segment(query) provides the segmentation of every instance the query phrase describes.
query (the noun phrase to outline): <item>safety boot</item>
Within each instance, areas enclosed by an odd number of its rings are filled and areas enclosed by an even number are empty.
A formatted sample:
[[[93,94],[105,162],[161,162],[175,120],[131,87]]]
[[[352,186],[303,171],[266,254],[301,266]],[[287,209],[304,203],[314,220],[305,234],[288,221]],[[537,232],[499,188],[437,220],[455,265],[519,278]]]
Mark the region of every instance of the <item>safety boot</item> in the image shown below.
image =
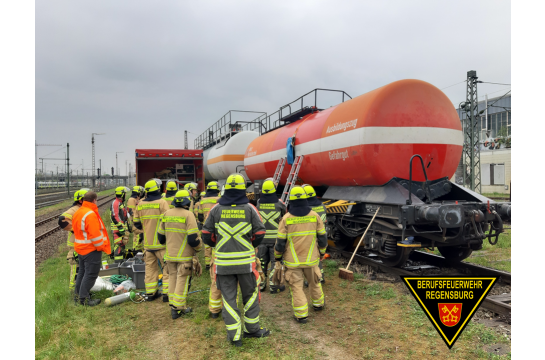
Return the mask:
[[[188,314],[192,312],[192,308],[188,307],[186,309],[182,310],[171,309],[171,316],[173,320],[178,318],[182,316]]]
[[[210,317],[214,319],[215,319],[219,318],[220,314],[221,313],[210,313]]]
[[[152,295],[148,295],[147,293],[146,297],[146,301],[152,301],[160,297],[161,295],[160,296],[159,292],[156,292]]]
[[[92,299],[92,300],[89,298],[80,298],[79,300],[81,305],[88,306],[95,306],[101,303],[101,299]]]
[[[295,317],[294,317],[297,322],[301,324],[306,324],[308,320],[308,317],[301,318]]]
[[[286,288],[283,284],[282,286],[270,285],[270,293],[273,294],[279,293],[285,291]]]
[[[257,338],[266,337],[270,335],[270,331],[269,330],[262,327],[258,331],[251,333],[249,333],[245,331],[243,336],[246,338]]]
[[[210,265],[206,265],[205,269],[206,267],[206,270],[210,270]]]
[[[168,294],[163,294],[162,297],[162,302],[169,302],[169,299]]]
[[[266,285],[267,285],[265,281],[264,280],[261,284],[260,282],[260,292],[264,292],[266,289]]]
[[[326,302],[325,303],[325,299],[324,298],[324,302],[323,306],[319,307],[317,307],[313,306],[315,312],[316,311],[320,311],[324,310]]]

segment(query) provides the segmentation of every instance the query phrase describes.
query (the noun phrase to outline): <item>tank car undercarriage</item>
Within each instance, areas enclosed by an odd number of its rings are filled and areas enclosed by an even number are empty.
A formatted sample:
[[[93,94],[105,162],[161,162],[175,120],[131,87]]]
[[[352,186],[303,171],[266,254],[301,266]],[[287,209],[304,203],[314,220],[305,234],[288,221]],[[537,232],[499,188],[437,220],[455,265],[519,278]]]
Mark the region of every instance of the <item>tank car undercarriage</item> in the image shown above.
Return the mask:
[[[333,240],[337,248],[344,250],[353,250],[359,241],[375,212],[379,210],[359,250],[377,254],[386,265],[400,267],[404,265],[411,251],[417,248],[437,248],[449,262],[458,262],[470,256],[473,250],[479,250],[486,239],[493,245],[498,241],[499,234],[503,231],[503,221],[510,219],[511,203],[497,203],[483,196],[451,182],[446,178],[433,181],[417,182],[398,178],[394,178],[382,186],[354,187],[329,187],[323,195],[322,199],[331,201],[346,200],[350,204],[344,213],[330,213],[327,217],[327,229],[328,237]]]

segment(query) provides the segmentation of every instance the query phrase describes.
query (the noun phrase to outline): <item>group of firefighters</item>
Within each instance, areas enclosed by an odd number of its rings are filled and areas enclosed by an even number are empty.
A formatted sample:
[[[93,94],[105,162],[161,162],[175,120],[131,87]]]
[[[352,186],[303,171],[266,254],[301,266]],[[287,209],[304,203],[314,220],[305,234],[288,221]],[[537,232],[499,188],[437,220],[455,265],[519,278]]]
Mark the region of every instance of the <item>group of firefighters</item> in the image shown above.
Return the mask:
[[[170,180],[166,182],[165,193],[161,192],[162,180],[154,179],[147,181],[144,187],[136,186],[131,190],[122,186],[115,189],[116,198],[111,205],[111,228],[113,235],[114,250],[110,255],[117,263],[138,252],[144,253],[146,301],[151,301],[160,297],[169,304],[172,319],[176,319],[193,311],[186,303],[193,276],[202,274],[202,268],[195,254],[204,248],[205,265],[210,274],[209,310],[211,318],[218,318],[221,312],[229,339],[234,346],[242,346],[242,337],[265,337],[271,333],[262,327],[259,320],[261,292],[265,291],[268,281],[270,294],[284,291],[286,282],[290,289],[295,321],[306,324],[308,316],[308,301],[303,289],[308,285],[313,309],[318,312],[324,309],[325,302],[322,286],[324,282],[322,264],[327,245],[326,228],[326,208],[316,196],[316,192],[311,185],[294,186],[290,191],[288,209],[277,197],[275,184],[271,178],[262,183],[261,195],[256,207],[251,204],[246,194],[246,180],[239,174],[232,174],[227,179],[221,193],[217,181],[208,182],[205,190],[199,194],[195,183],[188,183],[180,190],[176,181]],[[67,224],[81,205],[86,189],[75,192],[73,206],[59,217],[59,223]],[[71,248],[67,258],[71,267],[69,288],[74,290],[78,254]],[[237,304],[237,296],[241,293],[244,312],[242,316]],[[69,233],[67,245],[74,248],[74,233]],[[128,250],[129,231],[133,233],[133,248]],[[159,280],[163,281],[160,293]],[[61,225],[66,230],[72,229]]]

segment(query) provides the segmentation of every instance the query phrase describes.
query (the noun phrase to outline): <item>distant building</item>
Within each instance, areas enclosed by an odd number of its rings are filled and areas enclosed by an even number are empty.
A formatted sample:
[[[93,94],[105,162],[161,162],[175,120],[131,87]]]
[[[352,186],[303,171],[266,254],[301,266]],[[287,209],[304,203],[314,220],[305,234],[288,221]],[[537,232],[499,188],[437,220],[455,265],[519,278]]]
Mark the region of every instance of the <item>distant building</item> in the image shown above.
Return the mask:
[[[480,117],[480,127],[481,131],[479,136],[480,150],[481,174],[481,193],[509,193],[511,182],[511,94],[487,99],[478,102],[478,111],[486,109]],[[458,168],[452,180],[459,184],[462,184],[462,161],[461,159]],[[465,120],[466,116],[465,112],[457,109],[458,114],[461,120]]]

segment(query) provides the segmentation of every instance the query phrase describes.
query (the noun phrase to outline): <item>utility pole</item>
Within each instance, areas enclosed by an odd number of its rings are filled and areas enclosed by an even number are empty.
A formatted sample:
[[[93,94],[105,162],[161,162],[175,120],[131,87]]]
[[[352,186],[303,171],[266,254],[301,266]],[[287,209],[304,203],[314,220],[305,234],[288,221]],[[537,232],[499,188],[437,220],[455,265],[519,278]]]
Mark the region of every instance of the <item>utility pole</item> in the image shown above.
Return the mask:
[[[464,186],[468,187],[473,191],[481,194],[481,180],[480,147],[479,137],[480,133],[480,118],[478,109],[477,80],[478,78],[475,70],[467,71],[467,77],[466,100],[461,107],[466,115],[464,123],[464,129],[463,164],[463,172]]]
[[[102,178],[102,171],[101,160],[100,158],[99,162],[101,176]],[[102,180],[103,179],[99,178],[99,191],[101,191],[101,184]]]
[[[118,158],[117,154],[120,153],[124,153],[122,152],[116,152],[116,173],[118,177],[119,180],[119,174],[120,176],[119,171],[118,162]]]
[[[35,173],[35,196],[37,193],[37,187],[38,189],[37,182],[37,160],[38,160],[37,156],[37,152],[38,146],[61,146],[63,145],[53,144],[38,144],[36,140],[35,141],[35,168],[36,166]],[[43,173],[43,160],[42,162],[42,175]]]
[[[67,143],[67,153],[66,157],[67,171],[66,175],[67,181],[67,191],[69,197],[70,195],[70,179],[69,154],[69,143]]]
[[[188,149],[188,142],[187,133],[188,133],[186,129],[184,132],[184,149]]]
[[[94,187],[94,182],[95,182],[94,178],[95,174],[95,153],[94,136],[97,135],[103,135],[106,133],[92,133],[92,187]]]

